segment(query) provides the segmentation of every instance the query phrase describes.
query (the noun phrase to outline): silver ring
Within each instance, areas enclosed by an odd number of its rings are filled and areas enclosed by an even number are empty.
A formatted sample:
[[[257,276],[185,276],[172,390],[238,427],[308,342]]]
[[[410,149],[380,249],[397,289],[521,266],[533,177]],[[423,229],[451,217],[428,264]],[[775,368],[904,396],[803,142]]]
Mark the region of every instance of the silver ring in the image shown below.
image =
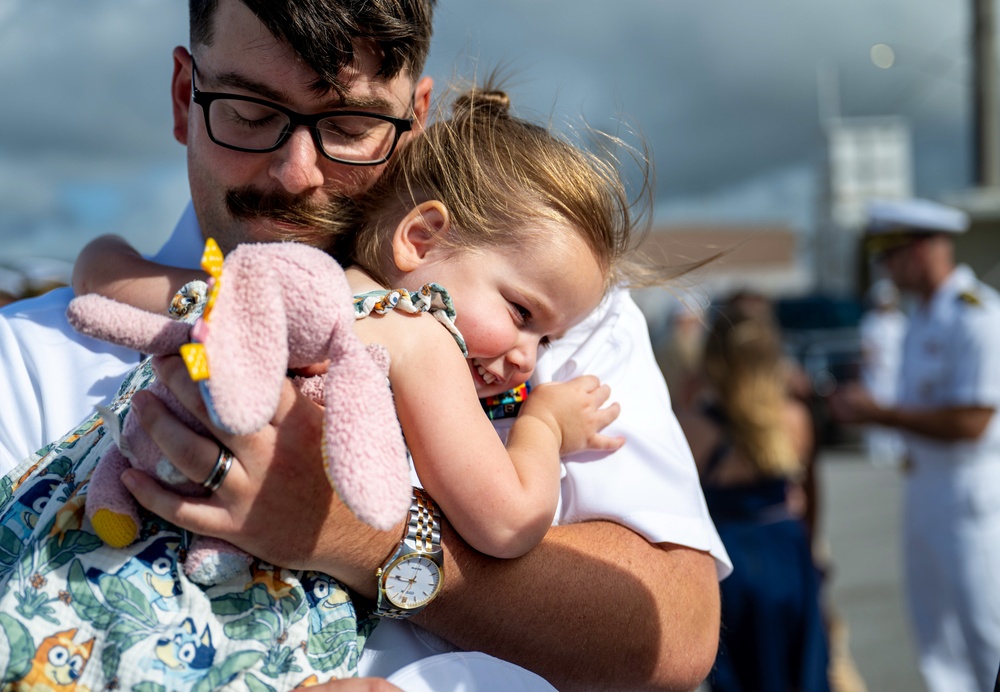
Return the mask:
[[[214,492],[220,487],[229,471],[235,457],[229,449],[220,444],[220,452],[214,467],[208,477],[201,485],[210,492]]]

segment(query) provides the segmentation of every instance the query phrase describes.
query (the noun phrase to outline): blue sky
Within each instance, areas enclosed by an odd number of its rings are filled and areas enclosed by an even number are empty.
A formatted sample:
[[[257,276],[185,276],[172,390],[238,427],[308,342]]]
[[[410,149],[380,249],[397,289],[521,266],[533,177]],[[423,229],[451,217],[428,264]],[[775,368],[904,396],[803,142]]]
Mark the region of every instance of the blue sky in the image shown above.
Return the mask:
[[[841,111],[846,116],[900,114],[908,118],[913,132],[916,192],[935,198],[966,187],[969,181],[968,3],[948,0],[571,0],[439,0],[434,44],[426,71],[440,83],[506,65],[514,107],[523,115],[580,123],[615,132],[640,130],[652,148],[658,181],[656,217],[660,220],[770,220],[807,228],[820,192],[823,143],[818,114],[817,73],[821,69],[838,73]],[[187,198],[183,148],[171,137],[168,90],[172,47],[187,42],[186,2],[177,0],[0,0],[0,79],[5,97],[0,112],[0,265],[33,255],[70,259],[88,239],[106,231],[123,234],[144,251],[155,250],[173,226]],[[876,43],[892,46],[896,61],[889,70],[875,66],[869,52]]]

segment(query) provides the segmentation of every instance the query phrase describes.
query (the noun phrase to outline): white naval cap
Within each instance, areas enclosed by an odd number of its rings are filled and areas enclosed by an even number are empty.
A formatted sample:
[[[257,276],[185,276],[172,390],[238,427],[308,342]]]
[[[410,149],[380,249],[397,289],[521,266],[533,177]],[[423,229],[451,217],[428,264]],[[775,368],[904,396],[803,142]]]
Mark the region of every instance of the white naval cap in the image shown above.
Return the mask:
[[[891,200],[877,199],[869,202],[867,235],[902,233],[913,234],[920,233],[941,233],[960,234],[967,230],[970,222],[967,214],[961,210],[928,200],[915,198],[902,200]]]
[[[925,199],[912,198],[901,200],[875,199],[868,204],[868,224],[865,230],[865,248],[872,256],[878,258],[895,249],[907,245],[917,236],[924,236],[934,234],[960,234],[968,229],[970,221],[966,213],[958,209]]]

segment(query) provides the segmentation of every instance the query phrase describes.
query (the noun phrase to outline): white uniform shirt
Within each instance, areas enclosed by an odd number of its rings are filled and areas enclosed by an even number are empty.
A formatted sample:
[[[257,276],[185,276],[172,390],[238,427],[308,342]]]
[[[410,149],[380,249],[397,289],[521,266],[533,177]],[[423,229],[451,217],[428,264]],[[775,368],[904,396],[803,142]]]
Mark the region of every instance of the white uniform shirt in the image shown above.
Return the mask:
[[[980,406],[1000,409],[1000,294],[978,280],[967,266],[958,266],[927,305],[917,306],[910,318],[910,325],[904,344],[904,354],[900,376],[899,405],[905,408],[928,409],[955,406]],[[980,439],[969,441],[939,441],[907,432],[905,438],[911,460],[921,468],[947,470],[987,463],[1000,464],[1000,416],[995,413]]]
[[[5,474],[42,446],[61,437],[75,425],[93,413],[96,405],[109,402],[126,374],[140,362],[139,353],[79,334],[66,322],[65,311],[74,294],[70,288],[59,288],[36,298],[16,302],[0,309],[0,474]],[[190,203],[170,239],[152,260],[171,266],[197,268],[204,244]]]
[[[605,432],[626,436],[625,447],[598,462],[580,454],[565,462],[557,522],[566,523],[590,519],[608,519],[627,526],[654,543],[669,542],[711,553],[721,580],[733,569],[708,513],[688,445],[671,410],[669,396],[653,356],[645,320],[626,290],[614,290],[592,315],[541,354],[533,381],[566,380],[581,374],[594,374],[610,386],[614,400],[622,404],[621,416]],[[4,376],[0,388],[0,465],[5,473],[36,449],[66,433],[73,425],[92,413],[94,405],[110,400],[124,374],[138,363],[139,354],[79,335],[66,322],[64,311],[73,294],[66,288],[36,299],[17,303],[0,311],[0,353]],[[452,648],[442,641],[409,623],[388,620],[380,624],[368,642],[360,664],[361,675],[387,675],[408,663]],[[153,260],[174,266],[196,267],[204,244],[190,203],[169,241]]]
[[[903,341],[907,328],[907,317],[898,309],[884,310],[872,309],[863,315],[859,327],[863,356],[862,381],[877,403],[884,405],[890,405],[896,402]]]

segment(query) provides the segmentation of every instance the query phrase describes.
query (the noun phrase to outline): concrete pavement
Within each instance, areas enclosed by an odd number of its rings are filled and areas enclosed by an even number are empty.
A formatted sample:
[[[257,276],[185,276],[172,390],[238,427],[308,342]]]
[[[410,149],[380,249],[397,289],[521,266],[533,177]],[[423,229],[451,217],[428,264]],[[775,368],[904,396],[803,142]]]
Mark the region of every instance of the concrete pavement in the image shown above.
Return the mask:
[[[904,601],[899,537],[902,476],[894,469],[872,467],[858,451],[825,450],[818,459],[820,490],[820,533],[828,543],[833,564],[827,597],[849,627],[849,645],[858,669],[870,692],[922,692],[926,689],[919,674]]]

